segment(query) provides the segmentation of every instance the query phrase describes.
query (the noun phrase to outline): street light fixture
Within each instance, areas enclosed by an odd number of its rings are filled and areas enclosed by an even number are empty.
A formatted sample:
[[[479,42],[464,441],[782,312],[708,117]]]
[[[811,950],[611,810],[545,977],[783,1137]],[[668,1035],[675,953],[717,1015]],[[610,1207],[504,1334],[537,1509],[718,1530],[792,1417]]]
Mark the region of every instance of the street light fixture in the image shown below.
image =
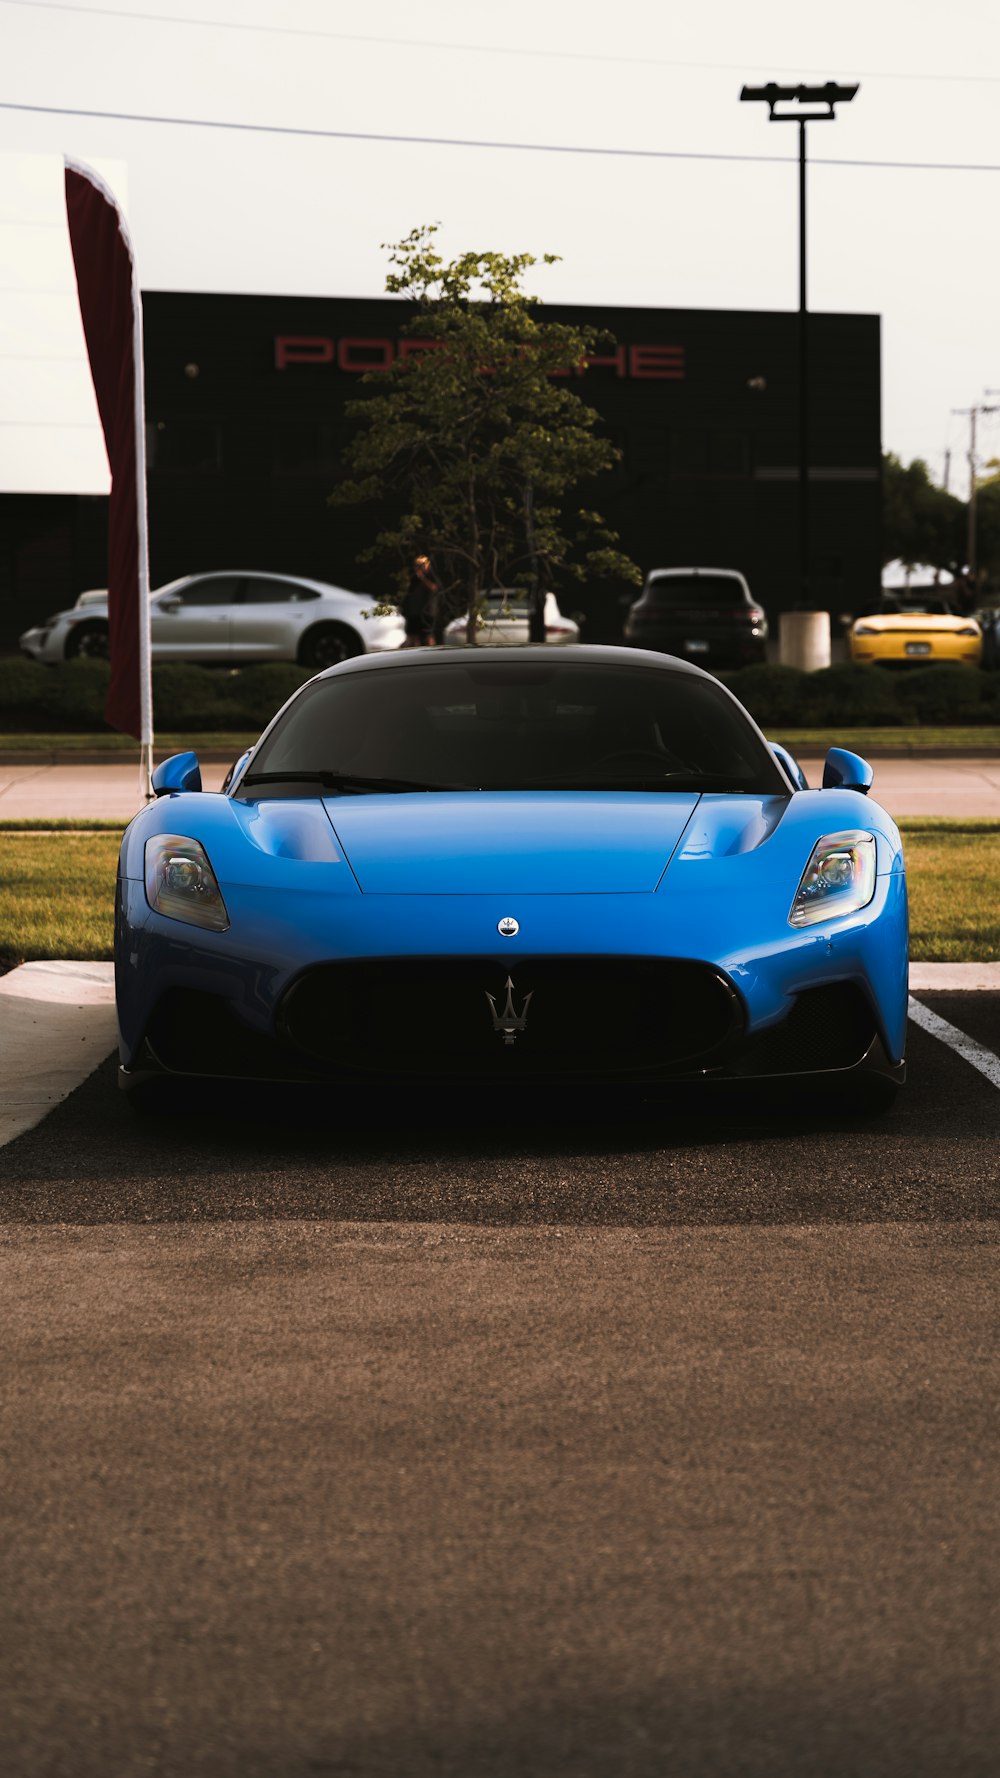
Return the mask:
[[[799,129],[799,397],[798,451],[799,467],[799,609],[810,609],[808,555],[808,388],[806,246],[806,123],[813,121],[834,121],[836,103],[852,101],[859,89],[858,84],[846,86],[831,81],[821,85],[782,86],[772,81],[761,87],[743,86],[740,96],[741,102],[765,102],[769,109],[769,122],[796,122]]]

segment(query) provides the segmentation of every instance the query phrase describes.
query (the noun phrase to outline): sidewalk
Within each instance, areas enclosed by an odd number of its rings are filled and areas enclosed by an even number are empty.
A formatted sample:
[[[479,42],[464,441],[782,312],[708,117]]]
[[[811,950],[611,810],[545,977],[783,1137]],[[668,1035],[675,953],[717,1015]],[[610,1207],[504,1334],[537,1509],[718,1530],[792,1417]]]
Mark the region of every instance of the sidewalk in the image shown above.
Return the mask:
[[[0,978],[0,1076],[5,1084],[0,1110],[0,1147],[34,1126],[93,1071],[114,1050],[117,1039],[113,963],[52,961],[25,964]]]
[[[44,765],[37,762],[0,766],[0,820],[97,819],[128,821],[142,805],[138,768],[135,762]],[[1000,757],[964,758],[924,757],[874,760],[875,779],[872,795],[895,817],[1000,818]],[[229,764],[218,760],[201,764],[205,790],[219,790]],[[820,785],[822,777],[822,760],[803,757],[801,762],[812,787]]]
[[[104,819],[126,822],[145,804],[137,762],[124,763],[115,762],[72,765],[46,765],[35,762],[0,766],[0,820],[44,820],[76,817],[87,820]],[[204,789],[219,790],[231,761],[201,764]]]

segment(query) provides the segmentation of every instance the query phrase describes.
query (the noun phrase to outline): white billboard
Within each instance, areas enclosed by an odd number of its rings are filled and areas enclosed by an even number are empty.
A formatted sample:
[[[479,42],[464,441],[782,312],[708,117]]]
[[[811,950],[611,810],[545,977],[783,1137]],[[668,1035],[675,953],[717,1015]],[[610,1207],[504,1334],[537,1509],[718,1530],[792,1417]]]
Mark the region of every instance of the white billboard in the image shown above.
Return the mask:
[[[0,154],[0,494],[108,494],[110,481],[107,457],[87,359],[66,218],[63,158],[55,155]],[[104,161],[93,163],[127,212],[126,170],[124,162]]]

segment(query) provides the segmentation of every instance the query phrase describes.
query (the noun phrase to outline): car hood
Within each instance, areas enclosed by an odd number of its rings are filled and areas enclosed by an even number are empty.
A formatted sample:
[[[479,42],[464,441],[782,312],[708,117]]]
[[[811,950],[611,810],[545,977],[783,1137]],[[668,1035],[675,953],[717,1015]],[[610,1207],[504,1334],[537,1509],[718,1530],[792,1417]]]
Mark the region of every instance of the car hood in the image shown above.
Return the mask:
[[[697,794],[495,792],[325,798],[327,813],[363,894],[653,893],[698,803]]]
[[[81,607],[77,605],[55,612],[42,622],[35,624],[32,628],[49,628],[56,624],[67,620],[82,621],[92,618],[106,619],[108,615],[107,601]]]

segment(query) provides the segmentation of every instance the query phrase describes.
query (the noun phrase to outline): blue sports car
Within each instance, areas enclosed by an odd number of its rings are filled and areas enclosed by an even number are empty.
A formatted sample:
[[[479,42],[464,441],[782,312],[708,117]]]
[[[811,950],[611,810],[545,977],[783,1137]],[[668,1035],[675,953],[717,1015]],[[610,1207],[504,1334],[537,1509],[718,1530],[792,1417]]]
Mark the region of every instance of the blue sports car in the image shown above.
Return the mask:
[[[318,675],[288,700],[216,794],[203,793],[196,756],[182,753],[156,768],[156,798],[132,821],[121,844],[116,917],[116,968],[122,1085],[142,1099],[180,1077],[313,1083],[340,1095],[366,1084],[640,1085],[832,1076],[850,1098],[887,1104],[903,1079],[907,989],[907,905],[902,842],[893,821],[867,794],[873,771],[853,753],[830,750],[822,790],[810,790],[791,756],[769,742],[723,684],[688,662],[624,647],[540,647],[504,651],[428,650],[355,658]]]

